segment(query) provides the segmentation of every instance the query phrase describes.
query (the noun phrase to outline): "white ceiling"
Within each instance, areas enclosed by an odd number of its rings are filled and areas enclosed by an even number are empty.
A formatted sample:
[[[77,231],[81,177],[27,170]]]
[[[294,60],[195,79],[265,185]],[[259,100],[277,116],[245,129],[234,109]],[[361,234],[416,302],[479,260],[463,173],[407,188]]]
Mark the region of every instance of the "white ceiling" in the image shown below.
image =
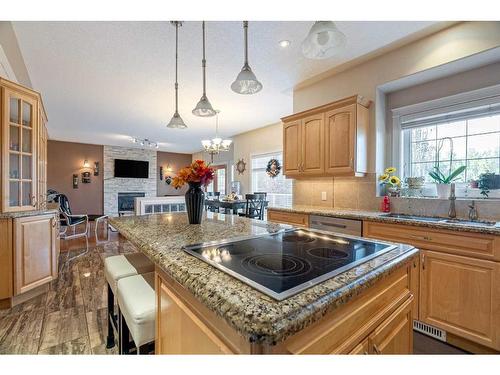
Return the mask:
[[[34,88],[42,93],[49,119],[49,131],[51,139],[88,143],[132,146],[130,137],[147,138],[160,143],[160,150],[191,153],[200,150],[200,140],[214,136],[214,118],[198,118],[191,113],[201,94],[201,22],[186,22],[179,32],[179,110],[189,129],[181,130],[165,128],[174,111],[174,27],[168,22],[13,22],[15,30]],[[436,22],[337,22],[338,28],[347,35],[347,47],[337,56],[327,60],[307,60],[300,55],[300,44],[313,22],[249,22],[249,57],[251,66],[264,87],[259,94],[248,96],[233,93],[229,88],[243,64],[243,35],[241,22],[222,21],[206,23],[207,45],[207,94],[215,109],[220,109],[220,134],[228,137],[273,123],[292,111],[292,89],[296,84],[334,67],[364,55],[431,26]],[[293,43],[286,49],[279,47],[278,40],[288,39]]]

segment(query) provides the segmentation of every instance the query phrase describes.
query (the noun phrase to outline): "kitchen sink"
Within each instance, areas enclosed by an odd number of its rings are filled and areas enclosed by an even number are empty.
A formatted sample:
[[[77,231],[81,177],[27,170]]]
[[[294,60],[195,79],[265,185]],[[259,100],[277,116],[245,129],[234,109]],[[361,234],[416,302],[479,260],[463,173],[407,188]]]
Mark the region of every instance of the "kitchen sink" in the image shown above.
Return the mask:
[[[491,227],[500,226],[500,221],[499,223],[491,221],[486,221],[480,220],[476,221],[472,221],[464,219],[450,219],[438,217],[433,217],[413,215],[390,213],[382,214],[379,216],[384,217],[395,218],[399,219],[424,221],[441,223],[460,224],[465,225],[484,226]]]
[[[414,215],[402,214],[389,213],[385,214],[381,214],[380,216],[383,217],[387,217],[400,219],[411,220],[427,221],[434,222],[439,222],[443,220],[443,218],[434,217],[430,217]]]

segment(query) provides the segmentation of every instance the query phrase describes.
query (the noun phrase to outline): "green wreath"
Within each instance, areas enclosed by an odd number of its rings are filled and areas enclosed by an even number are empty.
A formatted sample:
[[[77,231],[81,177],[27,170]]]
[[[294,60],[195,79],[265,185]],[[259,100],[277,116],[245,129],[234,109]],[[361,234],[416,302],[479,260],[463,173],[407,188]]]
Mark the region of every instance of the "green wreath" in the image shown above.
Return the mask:
[[[270,159],[267,165],[266,172],[271,178],[274,178],[278,176],[280,172],[282,167],[281,168],[280,162],[276,159]]]

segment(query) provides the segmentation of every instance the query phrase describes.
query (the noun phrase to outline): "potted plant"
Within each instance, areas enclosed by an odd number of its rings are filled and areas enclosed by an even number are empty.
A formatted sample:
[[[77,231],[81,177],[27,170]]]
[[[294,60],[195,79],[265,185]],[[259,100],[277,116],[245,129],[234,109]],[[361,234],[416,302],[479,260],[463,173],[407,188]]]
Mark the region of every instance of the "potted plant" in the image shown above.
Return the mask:
[[[205,195],[201,187],[205,187],[213,181],[215,170],[202,160],[196,160],[190,165],[183,168],[179,171],[178,175],[173,178],[173,187],[179,188],[188,183],[189,188],[185,195],[186,203],[186,208],[190,225],[191,224],[199,224],[201,223],[204,204],[205,199]]]
[[[451,166],[448,175],[444,175],[438,166],[435,166],[431,172],[429,172],[429,176],[433,179],[436,185],[437,194],[438,198],[445,199],[449,197],[450,193],[450,184],[457,179],[462,172],[466,169],[466,166],[461,166],[451,172]]]
[[[386,195],[395,196],[399,196],[400,192],[401,182],[400,178],[393,174],[397,171],[395,167],[390,167],[385,169],[384,174],[379,176],[379,182],[385,186],[386,191]]]

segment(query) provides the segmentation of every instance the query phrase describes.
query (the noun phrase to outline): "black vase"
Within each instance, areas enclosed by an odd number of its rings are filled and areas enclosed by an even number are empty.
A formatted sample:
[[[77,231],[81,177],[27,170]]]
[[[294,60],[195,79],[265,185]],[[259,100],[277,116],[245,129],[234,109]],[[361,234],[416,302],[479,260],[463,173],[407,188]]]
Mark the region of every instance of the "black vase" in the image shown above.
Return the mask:
[[[199,224],[201,223],[204,205],[205,195],[201,188],[201,182],[189,182],[189,188],[185,195],[186,207],[187,212],[190,225],[191,224]]]

